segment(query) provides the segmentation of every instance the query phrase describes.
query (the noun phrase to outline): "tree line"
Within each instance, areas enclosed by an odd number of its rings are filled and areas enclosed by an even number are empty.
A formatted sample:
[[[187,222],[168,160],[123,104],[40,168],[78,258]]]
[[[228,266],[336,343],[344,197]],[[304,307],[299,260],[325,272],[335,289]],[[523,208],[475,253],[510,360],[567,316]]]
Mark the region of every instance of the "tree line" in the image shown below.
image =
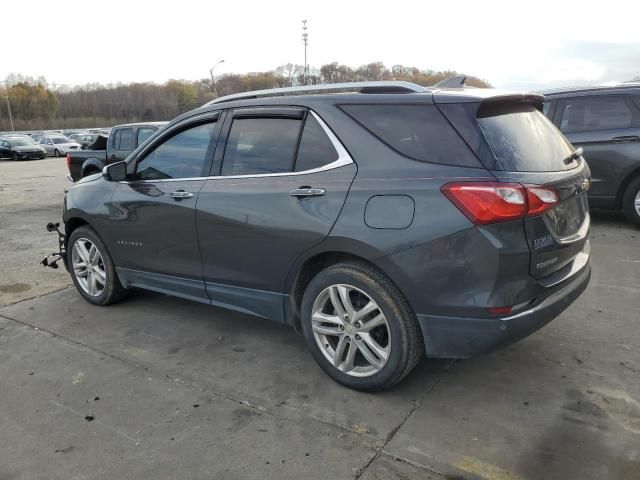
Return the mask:
[[[193,81],[181,80],[170,80],[162,84],[146,83],[70,86],[48,84],[44,77],[34,78],[16,74],[10,74],[0,86],[0,130],[10,130],[9,107],[11,111],[15,130],[24,130],[96,127],[138,121],[167,120],[203,104],[217,97],[252,90],[303,85],[344,82],[386,80],[403,80],[426,86],[432,85],[448,77],[459,75],[456,71],[436,71],[398,65],[388,68],[382,62],[375,62],[354,68],[335,62],[304,72],[303,66],[291,64],[280,66],[273,71],[222,75],[213,82],[209,79]],[[466,82],[474,86],[489,86],[488,82],[471,75]]]

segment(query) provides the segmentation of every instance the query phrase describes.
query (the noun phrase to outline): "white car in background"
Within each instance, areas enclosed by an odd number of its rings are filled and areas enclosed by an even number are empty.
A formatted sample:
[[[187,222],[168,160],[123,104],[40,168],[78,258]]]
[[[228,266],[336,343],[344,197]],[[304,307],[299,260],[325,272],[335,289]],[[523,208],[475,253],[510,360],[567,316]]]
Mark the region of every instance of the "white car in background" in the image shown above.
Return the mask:
[[[48,155],[53,155],[57,157],[64,156],[69,152],[79,150],[81,149],[81,145],[66,137],[61,135],[44,135],[37,143],[46,150]]]

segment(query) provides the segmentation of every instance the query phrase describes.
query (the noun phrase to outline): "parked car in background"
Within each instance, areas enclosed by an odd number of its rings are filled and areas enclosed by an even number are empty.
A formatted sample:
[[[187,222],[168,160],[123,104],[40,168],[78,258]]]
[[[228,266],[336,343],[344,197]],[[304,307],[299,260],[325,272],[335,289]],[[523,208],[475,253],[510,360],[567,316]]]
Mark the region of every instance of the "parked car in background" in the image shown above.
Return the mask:
[[[46,150],[32,141],[29,137],[23,136],[5,136],[0,138],[0,158],[9,158],[13,160],[18,160],[41,159],[46,157]]]
[[[49,155],[53,155],[57,157],[65,156],[68,152],[73,151],[80,150],[81,145],[79,143],[75,142],[68,138],[60,135],[46,135],[38,140],[39,145],[43,147]]]
[[[64,136],[71,138],[72,135],[80,133],[84,133],[87,131],[84,129],[66,129],[68,130],[64,130],[60,133]]]
[[[93,305],[106,305],[122,299],[129,287],[139,287],[231,309],[287,324],[301,331],[315,360],[328,375],[348,387],[368,391],[390,387],[407,375],[423,356],[463,358],[487,352],[523,338],[555,318],[583,292],[591,278],[587,193],[590,169],[567,140],[541,112],[543,97],[483,89],[431,89],[404,82],[366,82],[241,93],[221,98],[177,118],[130,154],[125,162],[109,164],[100,175],[87,176],[67,189],[63,212],[67,268],[80,295]],[[123,126],[111,132],[115,146],[124,142]],[[134,129],[126,134],[128,148],[135,143]]]
[[[105,142],[106,149],[74,151],[67,154],[67,164],[72,180],[76,181],[85,176],[101,172],[105,165],[123,160],[148,138],[168,122],[148,122],[120,125],[112,128]],[[93,145],[97,144],[101,146],[104,135],[98,134]]]
[[[538,92],[545,96],[544,112],[568,138],[574,146],[583,148],[585,158],[592,172],[592,184],[589,193],[590,206],[611,209],[622,209],[628,219],[636,225],[640,225],[640,83],[629,82],[615,85],[579,87],[569,87]]]

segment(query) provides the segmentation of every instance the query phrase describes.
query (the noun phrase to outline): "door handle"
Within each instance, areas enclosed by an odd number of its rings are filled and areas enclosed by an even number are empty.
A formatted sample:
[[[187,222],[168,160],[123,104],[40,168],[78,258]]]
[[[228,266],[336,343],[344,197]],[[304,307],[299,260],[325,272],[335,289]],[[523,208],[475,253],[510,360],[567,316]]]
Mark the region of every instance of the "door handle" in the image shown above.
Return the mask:
[[[300,198],[300,199],[305,198],[319,196],[323,196],[325,193],[325,189],[320,188],[303,187],[294,189],[289,192],[289,195]]]
[[[615,137],[611,140],[616,143],[626,143],[640,141],[640,136],[636,136],[632,135],[630,136],[621,136]]]
[[[195,195],[191,192],[187,192],[182,190],[179,190],[174,192],[169,193],[170,197],[175,199],[176,200],[181,200],[191,198]]]

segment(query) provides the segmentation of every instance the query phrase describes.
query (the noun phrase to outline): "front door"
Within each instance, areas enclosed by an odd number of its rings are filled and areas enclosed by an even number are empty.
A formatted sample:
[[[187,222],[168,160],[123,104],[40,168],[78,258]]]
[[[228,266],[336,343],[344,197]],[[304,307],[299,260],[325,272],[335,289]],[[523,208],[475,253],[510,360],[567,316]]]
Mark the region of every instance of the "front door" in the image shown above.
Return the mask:
[[[215,165],[217,176],[207,180],[200,193],[196,214],[206,288],[213,304],[235,309],[282,322],[285,277],[296,258],[306,250],[321,242],[329,233],[339,214],[356,171],[355,165],[333,134],[316,115],[301,108],[271,108],[237,109],[229,113],[223,129],[227,147],[217,149]]]
[[[119,183],[115,189],[110,207],[109,247],[113,254],[120,279],[129,286],[138,286],[158,291],[165,291],[195,300],[208,301],[202,279],[202,268],[195,223],[195,208],[199,193],[205,181],[203,177],[208,174],[218,134],[217,122],[210,118],[173,131],[169,131],[155,142],[136,159],[135,171],[131,180]]]

